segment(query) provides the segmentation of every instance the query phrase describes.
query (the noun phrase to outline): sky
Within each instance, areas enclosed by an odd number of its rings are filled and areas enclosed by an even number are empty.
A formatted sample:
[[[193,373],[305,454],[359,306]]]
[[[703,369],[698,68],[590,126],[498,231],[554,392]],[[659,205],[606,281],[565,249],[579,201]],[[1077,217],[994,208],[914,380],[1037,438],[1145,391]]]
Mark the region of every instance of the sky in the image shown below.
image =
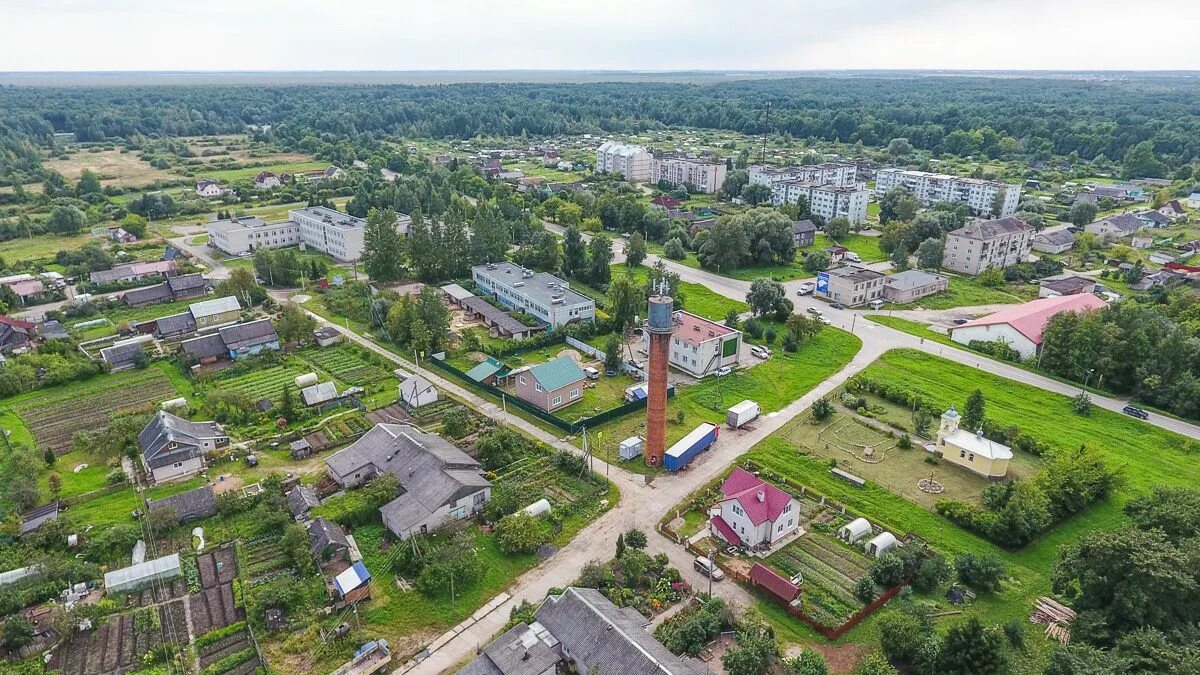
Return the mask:
[[[145,0],[0,0],[0,71],[505,70],[816,70],[839,69],[1139,70],[1200,70],[1200,53],[1191,37],[1200,32],[1200,16],[1190,0],[725,0]]]

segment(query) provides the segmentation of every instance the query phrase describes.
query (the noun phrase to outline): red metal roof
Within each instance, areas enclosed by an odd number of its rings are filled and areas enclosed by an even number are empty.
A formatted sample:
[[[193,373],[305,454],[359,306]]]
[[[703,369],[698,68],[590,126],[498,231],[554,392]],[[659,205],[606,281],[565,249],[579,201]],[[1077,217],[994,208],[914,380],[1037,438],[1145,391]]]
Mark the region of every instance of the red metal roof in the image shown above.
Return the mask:
[[[757,476],[737,466],[722,484],[722,492],[726,500],[736,499],[752,523],[756,525],[768,520],[775,521],[792,498],[788,493],[766,482]]]
[[[669,209],[676,208],[682,203],[680,201],[667,195],[660,195],[654,198],[651,203],[662,206]]]
[[[715,516],[710,519],[710,524],[715,528],[722,538],[732,545],[737,546],[741,546],[741,538],[723,518],[719,516]]]
[[[786,603],[791,603],[799,593],[799,588],[773,570],[759,563],[755,563],[749,574],[749,578],[754,585],[761,586],[773,595],[777,596]]]
[[[0,323],[8,325],[17,328],[21,328],[25,330],[31,330],[35,327],[34,323],[3,315],[0,315]]]
[[[1060,313],[1067,311],[1077,312],[1102,308],[1107,304],[1092,293],[1042,298],[1000,311],[982,318],[969,321],[957,328],[1003,324],[1008,324],[1036,344],[1041,344],[1043,330],[1051,318]]]

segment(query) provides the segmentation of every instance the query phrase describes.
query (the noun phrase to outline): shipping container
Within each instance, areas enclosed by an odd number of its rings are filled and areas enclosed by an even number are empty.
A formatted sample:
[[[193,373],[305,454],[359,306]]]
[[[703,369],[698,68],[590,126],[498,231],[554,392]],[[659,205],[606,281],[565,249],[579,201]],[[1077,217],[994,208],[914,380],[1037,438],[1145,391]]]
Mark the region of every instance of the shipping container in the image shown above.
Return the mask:
[[[621,460],[629,460],[641,455],[643,451],[644,439],[639,436],[634,436],[622,441],[619,446],[619,456]]]
[[[745,400],[735,405],[728,409],[726,421],[728,426],[735,429],[739,428],[760,416],[760,408],[758,404],[751,400]]]
[[[684,468],[697,456],[716,442],[719,431],[717,426],[709,423],[703,423],[667,450],[664,457],[663,467],[670,472],[675,472]]]

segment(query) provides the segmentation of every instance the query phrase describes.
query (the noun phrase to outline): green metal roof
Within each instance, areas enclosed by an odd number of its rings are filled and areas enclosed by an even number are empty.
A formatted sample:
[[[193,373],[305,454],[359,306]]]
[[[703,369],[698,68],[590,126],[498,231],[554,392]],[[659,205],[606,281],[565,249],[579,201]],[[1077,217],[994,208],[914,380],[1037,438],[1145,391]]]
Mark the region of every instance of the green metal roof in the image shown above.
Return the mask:
[[[546,391],[554,391],[575,382],[585,379],[585,374],[573,360],[565,355],[551,361],[532,367],[530,372]]]
[[[476,365],[466,372],[466,376],[477,382],[481,382],[501,370],[503,366],[489,359]]]

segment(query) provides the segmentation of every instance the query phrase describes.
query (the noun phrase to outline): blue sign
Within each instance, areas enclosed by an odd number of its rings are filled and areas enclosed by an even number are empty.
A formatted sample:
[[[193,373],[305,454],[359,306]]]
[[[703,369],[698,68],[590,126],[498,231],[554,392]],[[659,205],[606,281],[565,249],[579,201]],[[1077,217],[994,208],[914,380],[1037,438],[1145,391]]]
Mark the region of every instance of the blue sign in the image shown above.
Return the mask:
[[[816,292],[828,294],[829,290],[829,274],[826,272],[819,272],[817,276]]]

